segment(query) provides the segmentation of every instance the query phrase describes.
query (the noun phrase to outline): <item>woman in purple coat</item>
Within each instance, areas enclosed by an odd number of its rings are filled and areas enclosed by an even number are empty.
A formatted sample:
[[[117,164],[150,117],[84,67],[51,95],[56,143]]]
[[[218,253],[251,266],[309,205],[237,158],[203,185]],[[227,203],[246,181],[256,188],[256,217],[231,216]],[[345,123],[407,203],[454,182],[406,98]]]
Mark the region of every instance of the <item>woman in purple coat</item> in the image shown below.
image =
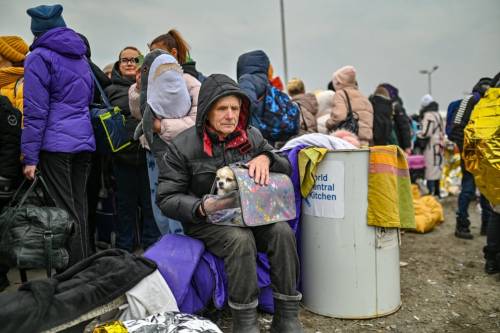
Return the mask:
[[[85,57],[86,47],[81,38],[72,30],[67,28],[61,14],[63,9],[61,5],[47,6],[43,5],[26,10],[32,19],[31,30],[35,38],[25,62],[24,101],[24,125],[21,148],[24,159],[24,175],[33,180],[36,168],[40,170],[58,207],[65,209],[75,219],[77,228],[69,242],[70,264],[71,265],[90,255],[87,215],[86,183],[90,170],[90,153],[95,150],[95,141],[88,108],[92,98],[93,84],[88,63]]]

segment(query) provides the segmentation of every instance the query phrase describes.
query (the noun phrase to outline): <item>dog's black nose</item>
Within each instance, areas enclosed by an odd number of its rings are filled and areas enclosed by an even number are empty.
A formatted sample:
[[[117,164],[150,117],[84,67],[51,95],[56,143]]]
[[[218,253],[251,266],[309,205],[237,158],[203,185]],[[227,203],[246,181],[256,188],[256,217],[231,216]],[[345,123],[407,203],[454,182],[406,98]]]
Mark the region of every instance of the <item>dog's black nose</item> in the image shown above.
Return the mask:
[[[219,182],[218,185],[221,189],[222,188],[224,187],[224,182]]]

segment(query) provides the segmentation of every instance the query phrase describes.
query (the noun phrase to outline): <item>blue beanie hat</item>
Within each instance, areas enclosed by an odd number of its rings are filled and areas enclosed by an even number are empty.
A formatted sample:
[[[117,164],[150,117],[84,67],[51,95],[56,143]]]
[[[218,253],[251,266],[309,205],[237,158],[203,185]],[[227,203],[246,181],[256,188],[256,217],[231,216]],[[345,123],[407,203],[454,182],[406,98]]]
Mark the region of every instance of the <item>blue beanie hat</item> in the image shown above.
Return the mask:
[[[41,5],[27,10],[27,14],[32,17],[31,24],[31,30],[33,34],[37,37],[49,30],[54,28],[61,27],[66,27],[65,22],[61,15],[63,8],[60,4],[50,6],[46,5]]]

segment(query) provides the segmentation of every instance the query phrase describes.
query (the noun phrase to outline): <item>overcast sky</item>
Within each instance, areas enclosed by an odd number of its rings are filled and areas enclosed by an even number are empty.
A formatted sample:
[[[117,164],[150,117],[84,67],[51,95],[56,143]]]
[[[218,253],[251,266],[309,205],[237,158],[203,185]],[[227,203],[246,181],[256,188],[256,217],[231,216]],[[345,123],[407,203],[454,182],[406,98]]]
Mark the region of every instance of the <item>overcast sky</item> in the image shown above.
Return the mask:
[[[421,96],[427,92],[427,76],[418,73],[420,69],[429,69],[436,64],[440,68],[432,75],[432,93],[444,110],[450,101],[462,97],[480,77],[493,75],[500,71],[500,0],[323,0],[285,0],[285,15],[287,40],[289,77],[297,76],[304,80],[307,90],[324,89],[336,68],[349,64],[357,68],[360,89],[368,96],[380,82],[389,82],[398,87],[409,113],[418,110]],[[63,16],[68,26],[87,36],[91,44],[93,61],[101,67],[116,60],[119,52],[124,46],[133,45],[146,52],[146,44],[158,35],[176,27],[191,45],[191,56],[196,60],[198,69],[206,74],[223,72],[235,78],[237,57],[248,50],[261,49],[268,54],[277,74],[283,78],[283,65],[279,0],[251,0],[247,1],[213,0],[209,1],[181,0],[172,1],[146,0],[59,1],[64,6]],[[24,0],[1,0],[0,35],[20,34],[29,44],[33,38],[29,29],[30,19],[26,12],[26,8],[49,3]]]

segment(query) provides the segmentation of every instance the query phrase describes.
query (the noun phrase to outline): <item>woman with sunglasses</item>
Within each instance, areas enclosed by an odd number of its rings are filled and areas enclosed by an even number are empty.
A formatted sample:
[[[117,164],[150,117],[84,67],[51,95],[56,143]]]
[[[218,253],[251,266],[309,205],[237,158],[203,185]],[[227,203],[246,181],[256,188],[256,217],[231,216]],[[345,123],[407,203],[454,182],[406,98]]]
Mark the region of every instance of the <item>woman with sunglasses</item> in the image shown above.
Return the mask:
[[[132,117],[129,106],[128,92],[131,85],[135,83],[136,72],[143,58],[141,52],[135,47],[127,45],[119,54],[118,60],[113,67],[111,80],[112,84],[105,89],[111,104],[120,108],[126,120],[126,127],[132,144],[126,148],[113,154],[113,171],[116,179],[117,191],[117,210],[118,216],[116,246],[131,252],[135,250],[135,244],[141,245],[144,250],[159,238],[160,234],[154,220],[151,202],[148,172],[146,161],[145,149],[138,142],[133,140],[134,131],[139,121]],[[142,239],[138,239],[134,243],[134,236],[136,228],[138,205],[141,210],[142,224]]]

